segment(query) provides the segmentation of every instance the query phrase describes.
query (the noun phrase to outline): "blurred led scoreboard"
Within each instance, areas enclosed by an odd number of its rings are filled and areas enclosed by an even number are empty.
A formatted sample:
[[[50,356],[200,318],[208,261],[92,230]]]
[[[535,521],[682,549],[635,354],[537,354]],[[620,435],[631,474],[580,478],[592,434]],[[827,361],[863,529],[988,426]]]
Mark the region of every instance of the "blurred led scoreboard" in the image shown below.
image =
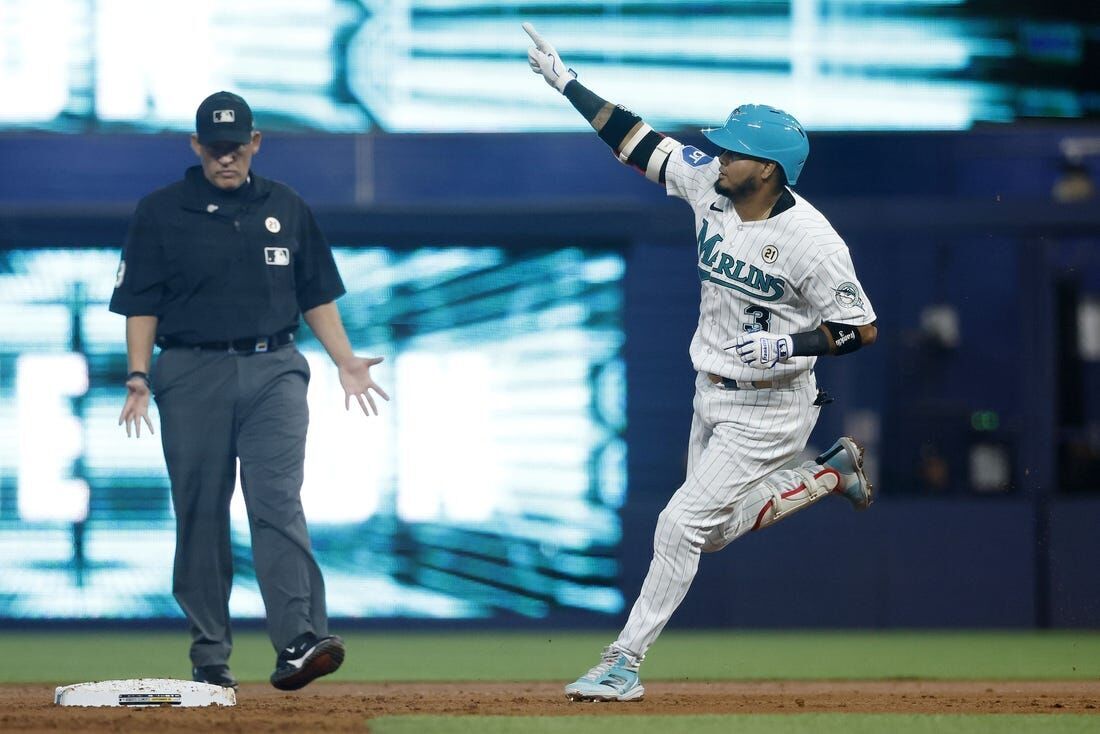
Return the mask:
[[[76,132],[191,129],[196,104],[211,91],[224,88],[244,93],[256,109],[261,129],[348,132],[493,131],[587,129],[577,114],[528,71],[522,20],[532,20],[597,93],[631,108],[662,129],[720,123],[736,103],[765,102],[790,110],[810,129],[964,129],[979,121],[1008,121],[1024,117],[1094,117],[1100,114],[1100,4],[1081,0],[659,0],[546,2],[534,0],[488,3],[463,0],[206,0],[197,3],[177,0],[0,0],[0,125],[0,129],[43,129]]]
[[[542,618],[558,609],[613,614],[622,609],[616,552],[622,529],[618,511],[626,496],[625,379],[622,361],[621,290],[624,263],[619,253],[565,249],[518,253],[494,247],[390,249],[336,248],[337,261],[349,292],[339,303],[355,350],[387,358],[374,372],[393,398],[376,418],[345,410],[336,371],[305,325],[298,344],[311,365],[310,421],[303,502],[328,589],[330,615],[348,617],[490,618],[503,614]],[[108,311],[118,250],[42,249],[0,252],[0,609],[0,618],[150,618],[180,616],[171,593],[174,524],[159,435],[128,439],[118,423],[126,369],[123,318]],[[230,608],[239,617],[263,616],[262,602],[254,578],[243,501],[234,494],[232,533],[237,577]]]

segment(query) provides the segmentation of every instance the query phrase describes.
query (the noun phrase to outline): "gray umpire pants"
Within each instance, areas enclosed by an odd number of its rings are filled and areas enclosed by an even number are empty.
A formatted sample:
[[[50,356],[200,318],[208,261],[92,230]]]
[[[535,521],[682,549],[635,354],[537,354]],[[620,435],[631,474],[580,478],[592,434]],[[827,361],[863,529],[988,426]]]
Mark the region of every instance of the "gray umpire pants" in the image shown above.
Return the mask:
[[[240,461],[241,482],[250,526],[255,572],[267,614],[268,631],[275,650],[280,650],[301,633],[328,634],[323,577],[312,553],[300,497],[308,421],[307,388],[310,367],[292,344],[272,352],[248,355],[181,348],[160,351],[151,376],[160,415],[162,441],[177,524],[173,593],[192,626],[191,661],[196,666],[226,664],[232,645],[228,603],[232,584],[233,564],[230,537],[230,500],[235,487],[236,461]]]

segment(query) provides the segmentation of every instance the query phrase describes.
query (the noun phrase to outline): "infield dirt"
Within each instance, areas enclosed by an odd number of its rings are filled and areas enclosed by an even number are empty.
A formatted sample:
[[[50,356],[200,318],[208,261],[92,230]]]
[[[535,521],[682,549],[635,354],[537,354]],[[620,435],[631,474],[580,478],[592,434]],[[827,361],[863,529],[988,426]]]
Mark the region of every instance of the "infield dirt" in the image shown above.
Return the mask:
[[[572,703],[565,699],[558,683],[320,683],[296,693],[283,693],[263,684],[241,685],[236,708],[87,709],[54,705],[52,685],[0,685],[0,732],[176,732],[217,731],[221,734],[282,730],[336,732],[369,730],[369,719],[380,716],[417,714],[547,716],[638,714],[739,714],[824,712],[933,714],[1075,713],[1095,714],[1100,728],[1100,681],[1035,682],[867,681],[837,682],[649,682],[645,700],[623,704]]]

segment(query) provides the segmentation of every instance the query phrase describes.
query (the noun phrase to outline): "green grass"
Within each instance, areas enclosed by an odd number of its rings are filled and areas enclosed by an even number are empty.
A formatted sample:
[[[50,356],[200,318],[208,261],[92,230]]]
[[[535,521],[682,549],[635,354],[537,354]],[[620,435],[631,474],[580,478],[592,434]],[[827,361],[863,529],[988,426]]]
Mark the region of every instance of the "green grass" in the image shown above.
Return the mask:
[[[1100,679],[1100,632],[1053,632],[668,632],[652,648],[644,668],[644,680],[892,679]],[[571,680],[594,663],[602,647],[613,638],[613,633],[470,632],[456,633],[347,633],[348,659],[333,681]],[[52,684],[134,677],[189,677],[187,633],[7,632],[0,634],[0,659],[21,661],[18,665],[0,665],[0,682],[47,682]],[[238,633],[231,666],[242,681],[265,681],[274,664],[274,651],[263,632]]]
[[[922,716],[891,714],[796,714],[792,715],[702,715],[670,716],[563,717],[411,716],[377,718],[370,721],[371,734],[609,734],[613,732],[628,732],[632,734],[667,734],[681,732],[696,734],[875,734],[956,734],[1066,734],[1097,731],[1100,725],[1099,717],[1074,715],[928,715]]]

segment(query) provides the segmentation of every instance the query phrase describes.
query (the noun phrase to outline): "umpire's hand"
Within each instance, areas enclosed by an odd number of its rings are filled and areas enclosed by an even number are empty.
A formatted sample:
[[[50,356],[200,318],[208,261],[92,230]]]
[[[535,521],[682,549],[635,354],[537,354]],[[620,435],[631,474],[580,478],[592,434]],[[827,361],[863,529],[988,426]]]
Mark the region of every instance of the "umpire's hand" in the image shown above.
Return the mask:
[[[137,437],[140,437],[142,419],[148,427],[150,434],[156,433],[148,415],[150,392],[149,386],[145,379],[139,376],[133,376],[126,383],[128,393],[119,420],[119,425],[125,424],[126,432],[128,437],[132,436],[131,423]]]
[[[353,356],[338,365],[339,377],[342,386],[345,392],[345,408],[349,411],[351,397],[355,397],[365,415],[378,414],[377,406],[370,391],[376,392],[379,396],[388,401],[389,397],[383,389],[374,382],[370,375],[370,368],[382,362],[384,357],[364,358]]]

